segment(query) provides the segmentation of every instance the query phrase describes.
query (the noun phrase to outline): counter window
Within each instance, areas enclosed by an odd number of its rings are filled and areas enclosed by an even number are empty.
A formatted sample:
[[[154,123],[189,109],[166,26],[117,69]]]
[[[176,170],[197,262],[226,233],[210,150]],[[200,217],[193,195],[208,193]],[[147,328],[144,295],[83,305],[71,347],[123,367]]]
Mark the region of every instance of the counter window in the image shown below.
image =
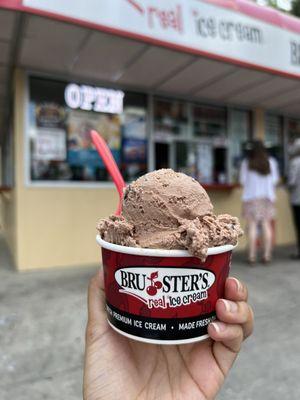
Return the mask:
[[[241,162],[245,155],[245,149],[246,145],[250,138],[251,134],[251,114],[248,110],[231,109],[229,113],[228,129],[229,133],[228,152],[229,150],[229,171],[230,179],[232,183],[239,183],[239,174]]]
[[[121,118],[121,136],[122,140],[121,145],[121,163],[120,167],[122,175],[126,181],[131,181],[146,173],[148,168],[147,163],[147,153],[148,149],[147,132],[147,99],[146,95],[126,92],[124,99],[124,109]]]
[[[235,183],[238,179],[238,172],[243,151],[243,144],[250,138],[250,113],[245,110],[231,110],[228,116],[227,108],[198,105],[169,100],[154,99],[154,127],[153,138],[154,168],[161,168],[169,167],[192,176],[200,182],[207,185]]]
[[[271,156],[275,158],[278,162],[281,173],[283,173],[284,169],[284,154],[283,131],[283,120],[280,116],[271,114],[265,114],[265,144],[268,151]]]
[[[300,139],[300,120],[292,119],[288,119],[287,122],[287,131],[288,147],[292,146],[294,142],[296,139]]]
[[[187,104],[179,101],[158,98],[154,98],[153,107],[153,135],[155,159],[154,165],[156,169],[169,167],[174,169],[178,169],[176,165],[176,142],[181,139],[185,142],[188,140],[188,121]]]
[[[187,104],[179,101],[160,99],[154,98],[154,136],[156,140],[167,140],[175,136],[181,135],[185,136],[186,135],[188,119],[187,116]]]
[[[291,158],[291,154],[293,153],[293,149],[294,143],[296,139],[300,139],[300,120],[289,118],[286,119],[285,128],[285,174],[287,175],[289,167],[289,162]]]
[[[130,182],[148,171],[148,153],[151,168],[169,168],[189,174],[204,184],[219,184],[236,183],[244,144],[250,137],[250,112],[243,110],[228,110],[224,107],[195,104],[181,100],[158,97],[150,97],[146,94],[137,93],[57,80],[52,80],[36,77],[29,77],[28,129],[26,133],[28,144],[31,182],[64,182],[68,181],[83,182],[108,182],[110,178],[90,139],[89,130],[94,129],[101,133],[111,150],[125,180]],[[148,131],[150,140],[148,145]]]
[[[191,163],[193,167],[195,177],[202,183],[210,184],[215,183],[224,184],[229,182],[227,163],[228,151],[227,124],[227,114],[225,108],[218,107],[200,106],[198,105],[193,107],[192,120],[193,118],[192,131],[194,144],[193,149],[193,156],[190,154]]]
[[[193,109],[193,119],[194,123],[193,132],[196,137],[215,138],[225,138],[227,135],[227,127],[226,109],[222,108],[202,106],[195,106]]]
[[[30,77],[29,82],[30,99],[29,108],[30,173],[31,181],[109,181],[109,176],[90,139],[89,130],[95,129],[102,134],[109,146],[125,178],[129,180],[134,179],[147,171],[146,103],[146,96],[133,93],[125,93],[119,90],[108,89],[87,85],[50,80],[34,77]]]

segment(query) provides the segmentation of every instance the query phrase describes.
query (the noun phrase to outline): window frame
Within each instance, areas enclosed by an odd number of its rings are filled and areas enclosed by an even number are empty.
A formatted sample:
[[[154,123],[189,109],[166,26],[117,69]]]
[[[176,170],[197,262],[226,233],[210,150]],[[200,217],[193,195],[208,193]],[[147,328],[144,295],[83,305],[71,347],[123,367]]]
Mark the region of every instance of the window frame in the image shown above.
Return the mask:
[[[198,106],[209,107],[224,108],[226,113],[226,141],[230,141],[230,133],[229,114],[232,109],[239,109],[249,112],[249,118],[251,118],[251,108],[231,106],[223,103],[202,101],[191,101],[187,96],[179,96],[158,92],[149,91],[121,85],[114,85],[110,82],[106,82],[95,80],[85,79],[78,77],[73,80],[80,84],[87,84],[122,90],[125,92],[131,91],[145,95],[147,99],[146,112],[146,128],[148,144],[147,149],[147,171],[153,171],[155,166],[155,145],[156,141],[154,135],[154,98],[159,98],[171,101],[177,101],[186,103],[187,111],[187,133],[185,137],[179,135],[175,139],[176,142],[184,141],[187,143],[196,143],[204,140],[193,135],[193,127],[194,123],[193,116],[193,107]],[[24,121],[23,131],[24,149],[23,155],[24,177],[25,187],[48,188],[77,188],[85,189],[114,188],[113,182],[97,181],[73,181],[41,180],[37,181],[31,180],[30,167],[30,142],[29,133],[30,129],[29,110],[30,98],[29,81],[30,77],[53,80],[60,80],[70,82],[70,77],[57,74],[53,74],[32,70],[25,70],[25,81],[23,109]],[[228,184],[232,183],[229,151],[227,151],[226,162],[226,171],[228,178]],[[213,183],[213,185],[221,187],[223,185],[218,183]],[[250,126],[249,139],[252,135],[251,127]],[[225,147],[229,148],[228,142]]]

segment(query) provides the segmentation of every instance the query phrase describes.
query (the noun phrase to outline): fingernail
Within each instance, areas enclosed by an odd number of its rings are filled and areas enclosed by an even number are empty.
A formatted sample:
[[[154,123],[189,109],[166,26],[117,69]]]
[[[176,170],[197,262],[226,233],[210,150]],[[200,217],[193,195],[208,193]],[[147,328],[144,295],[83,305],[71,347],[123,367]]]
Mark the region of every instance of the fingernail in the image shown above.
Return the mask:
[[[238,292],[242,292],[243,288],[242,285],[238,279],[234,278],[231,278],[235,281],[236,285],[236,289]]]
[[[227,312],[233,313],[237,312],[238,308],[238,307],[237,303],[227,300],[222,300],[223,303]]]
[[[213,322],[209,325],[213,326],[214,330],[218,333],[225,331],[226,327],[226,324],[225,324],[221,322]]]

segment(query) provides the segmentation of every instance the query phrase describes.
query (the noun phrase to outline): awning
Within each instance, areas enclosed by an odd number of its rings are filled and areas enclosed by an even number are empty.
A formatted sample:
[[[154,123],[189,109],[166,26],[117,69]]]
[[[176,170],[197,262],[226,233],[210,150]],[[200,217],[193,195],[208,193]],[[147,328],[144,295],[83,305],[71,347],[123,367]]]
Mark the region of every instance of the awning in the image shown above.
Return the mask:
[[[294,60],[279,60],[279,69],[269,67],[260,54],[257,66],[248,60],[246,54],[241,61],[236,59],[236,48],[228,58],[220,55],[216,48],[215,54],[211,50],[188,48],[181,44],[174,46],[174,35],[169,34],[166,27],[166,40],[144,36],[90,22],[44,10],[28,9],[23,5],[36,0],[18,1],[0,0],[0,120],[4,118],[10,106],[9,101],[10,78],[15,66],[34,71],[42,72],[50,76],[106,85],[126,87],[131,89],[177,96],[197,101],[249,107],[261,107],[277,113],[300,117],[300,68],[297,64],[296,52],[300,50],[293,48],[293,43],[300,44],[300,21],[284,15],[246,2],[220,1],[203,2],[196,0],[187,0],[203,9],[203,4],[208,4],[216,9],[226,10],[236,15],[229,21],[229,13],[221,22],[216,19],[212,29],[207,25],[211,14],[203,14],[199,29],[207,29],[200,34],[211,32],[215,41],[222,30],[227,29],[232,38],[231,46],[236,46],[234,40],[248,41],[249,46],[254,43],[264,45],[269,37],[263,28],[286,30],[290,38],[287,44],[289,57],[295,57]],[[174,30],[182,29],[180,18],[184,16],[184,9],[179,10],[183,15],[170,14],[160,14],[159,7],[150,13],[150,3],[162,4],[153,0],[142,0],[138,1],[118,0],[125,3],[129,13],[140,13],[139,8],[148,7],[148,17],[161,31],[164,18],[167,25],[173,23]],[[270,58],[275,56],[279,59],[286,56],[279,51],[282,43],[273,38],[274,54],[269,54]],[[252,23],[236,22],[240,16],[251,19]],[[199,46],[212,46],[202,38]],[[96,4],[95,0],[81,2],[87,8],[89,3]],[[177,3],[167,0],[165,9],[167,13],[168,5]],[[287,62],[291,62],[285,73],[283,67]],[[121,23],[123,16],[119,14],[116,23]],[[229,44],[221,36],[218,41],[224,40],[224,47]],[[261,35],[255,30],[258,26],[262,29]],[[39,0],[40,7],[48,1]],[[52,3],[65,4],[70,2],[58,1]],[[134,27],[136,33],[140,28]],[[255,17],[258,22],[255,26]],[[179,6],[183,0],[178,1]]]

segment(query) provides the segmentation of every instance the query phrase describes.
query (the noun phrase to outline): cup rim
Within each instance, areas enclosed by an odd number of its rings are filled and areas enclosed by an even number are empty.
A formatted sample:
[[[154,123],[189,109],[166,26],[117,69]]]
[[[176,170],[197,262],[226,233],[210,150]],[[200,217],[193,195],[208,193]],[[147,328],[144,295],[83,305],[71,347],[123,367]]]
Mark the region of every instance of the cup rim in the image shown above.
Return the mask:
[[[98,233],[96,236],[96,240],[99,245],[104,248],[115,252],[140,256],[161,257],[177,257],[175,258],[184,257],[189,257],[194,258],[195,256],[191,254],[186,250],[177,250],[157,249],[153,249],[133,247],[119,245],[108,242],[102,239]],[[231,251],[238,246],[229,244],[225,245],[208,248],[207,256],[219,254]]]

